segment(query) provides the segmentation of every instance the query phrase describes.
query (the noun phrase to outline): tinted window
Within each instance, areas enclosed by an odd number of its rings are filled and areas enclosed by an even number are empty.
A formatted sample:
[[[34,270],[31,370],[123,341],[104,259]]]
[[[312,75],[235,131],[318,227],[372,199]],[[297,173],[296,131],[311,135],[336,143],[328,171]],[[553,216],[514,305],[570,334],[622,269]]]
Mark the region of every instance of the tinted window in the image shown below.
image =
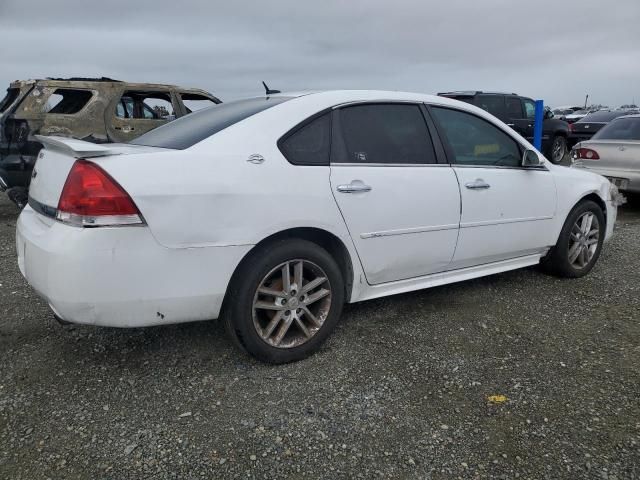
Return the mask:
[[[640,140],[640,117],[634,117],[632,118],[619,118],[612,121],[597,132],[592,138],[593,140],[597,139],[610,140]]]
[[[287,135],[279,144],[280,149],[290,163],[298,165],[329,165],[331,122],[330,112],[315,119]]]
[[[506,97],[506,105],[507,115],[509,118],[518,119],[523,118],[522,108],[520,99],[516,97]]]
[[[505,107],[504,98],[502,95],[477,95],[475,105],[481,108],[495,116],[500,118],[504,116]]]
[[[352,163],[380,163],[413,164],[436,163],[435,154],[429,133],[423,116],[419,106],[406,104],[377,104],[373,105],[361,105],[339,109],[340,126],[343,144],[338,147],[333,162]]]
[[[500,129],[486,121],[474,115],[456,110],[434,107],[433,113],[443,129],[454,157],[453,163],[467,165],[509,166],[518,167],[521,163],[521,154],[519,146],[513,139]]]
[[[535,119],[535,102],[534,102],[530,100],[523,100],[523,104],[525,108],[526,119],[527,118],[533,120]]]
[[[200,110],[159,127],[137,138],[130,143],[134,144],[176,149],[186,149],[224,129],[262,111],[286,101],[292,97],[262,97],[240,100],[221,104]]]

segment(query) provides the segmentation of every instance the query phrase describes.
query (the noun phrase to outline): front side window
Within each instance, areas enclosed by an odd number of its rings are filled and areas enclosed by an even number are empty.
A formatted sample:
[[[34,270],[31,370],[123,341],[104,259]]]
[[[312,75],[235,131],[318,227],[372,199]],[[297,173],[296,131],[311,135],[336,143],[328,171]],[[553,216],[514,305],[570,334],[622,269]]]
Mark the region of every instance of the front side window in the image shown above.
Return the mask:
[[[312,120],[286,136],[279,144],[280,149],[289,162],[295,165],[329,165],[331,126],[331,113],[326,113],[321,116]]]
[[[507,134],[487,121],[476,116],[462,111],[438,107],[432,107],[432,111],[443,130],[453,156],[452,162],[459,165],[482,166],[500,166],[519,167],[521,163],[521,153],[518,144]]]
[[[529,100],[523,100],[523,104],[525,108],[526,119],[527,118],[534,121],[535,118],[535,104],[533,101]]]
[[[342,141],[337,147],[335,157],[331,162],[346,163],[417,164],[437,163],[432,142],[425,120],[419,106],[411,104],[366,104],[339,109],[339,122]]]
[[[175,117],[171,100],[171,96],[169,92],[160,92],[126,91],[121,98],[116,107],[116,116],[120,118],[160,120],[171,120]]]
[[[594,140],[640,140],[640,118],[638,117],[616,118],[606,125],[595,134],[592,138]]]

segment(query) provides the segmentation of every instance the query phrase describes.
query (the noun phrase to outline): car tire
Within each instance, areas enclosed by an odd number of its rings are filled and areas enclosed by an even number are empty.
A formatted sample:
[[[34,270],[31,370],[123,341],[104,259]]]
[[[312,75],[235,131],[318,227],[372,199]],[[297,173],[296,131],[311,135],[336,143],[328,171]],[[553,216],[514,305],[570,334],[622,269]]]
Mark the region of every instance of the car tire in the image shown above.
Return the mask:
[[[549,149],[547,153],[547,157],[552,163],[556,164],[560,164],[568,153],[568,145],[566,137],[562,135],[554,135],[550,144]]]
[[[606,221],[602,208],[593,201],[587,200],[578,204],[569,214],[564,224],[556,245],[550,250],[541,263],[544,270],[557,276],[568,278],[579,278],[589,273],[599,258],[605,237]]]
[[[260,361],[275,364],[294,362],[305,358],[318,350],[334,329],[340,317],[345,297],[344,281],[338,264],[326,250],[312,242],[300,239],[287,239],[257,247],[240,265],[231,282],[225,303],[224,315],[226,328],[234,343]]]

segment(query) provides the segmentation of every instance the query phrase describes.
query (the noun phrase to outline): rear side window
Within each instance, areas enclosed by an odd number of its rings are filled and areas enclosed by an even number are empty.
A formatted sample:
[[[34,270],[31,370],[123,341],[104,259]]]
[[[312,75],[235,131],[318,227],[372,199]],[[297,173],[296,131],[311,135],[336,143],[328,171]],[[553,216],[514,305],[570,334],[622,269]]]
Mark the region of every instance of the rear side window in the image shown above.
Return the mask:
[[[521,163],[521,153],[518,144],[504,132],[487,121],[469,113],[446,108],[432,107],[432,112],[445,133],[447,142],[454,157],[451,162],[459,165],[482,166],[502,166],[519,167]]]
[[[598,139],[607,140],[640,140],[640,118],[636,117],[631,118],[617,118],[606,125],[595,134],[592,138],[594,140]]]
[[[19,93],[19,88],[9,88],[6,95],[0,102],[0,113],[4,112],[18,97]]]
[[[499,118],[503,118],[505,113],[505,101],[503,95],[477,95],[476,98],[475,105],[479,107],[493,115]]]
[[[186,149],[224,129],[258,113],[286,101],[292,97],[260,97],[224,103],[198,111],[161,126],[144,134],[129,143],[133,144],[175,149]]]
[[[305,124],[301,127],[286,135],[278,144],[281,151],[290,163],[297,165],[329,165],[331,128],[331,117],[330,113],[326,113]]]
[[[507,117],[514,119],[519,119],[523,118],[522,108],[520,99],[516,97],[507,97],[505,100],[506,105]]]
[[[335,157],[332,157],[332,162],[343,163],[414,164],[422,164],[437,163],[432,142],[426,123],[419,106],[410,104],[366,104],[339,109],[339,123],[342,142],[336,146]]]
[[[87,104],[93,95],[91,91],[87,90],[71,89],[56,89],[49,97],[47,101],[45,111],[51,114],[74,114],[80,112]]]

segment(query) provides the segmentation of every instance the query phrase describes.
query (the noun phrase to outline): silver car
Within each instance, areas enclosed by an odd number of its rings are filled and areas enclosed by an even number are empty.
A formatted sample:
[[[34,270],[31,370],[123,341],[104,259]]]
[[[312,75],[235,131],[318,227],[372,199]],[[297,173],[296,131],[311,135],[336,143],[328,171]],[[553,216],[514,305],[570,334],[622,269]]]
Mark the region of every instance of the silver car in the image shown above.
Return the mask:
[[[571,153],[572,166],[591,170],[606,177],[621,191],[640,195],[640,114],[617,117],[597,132],[590,140],[581,142],[575,145]]]

